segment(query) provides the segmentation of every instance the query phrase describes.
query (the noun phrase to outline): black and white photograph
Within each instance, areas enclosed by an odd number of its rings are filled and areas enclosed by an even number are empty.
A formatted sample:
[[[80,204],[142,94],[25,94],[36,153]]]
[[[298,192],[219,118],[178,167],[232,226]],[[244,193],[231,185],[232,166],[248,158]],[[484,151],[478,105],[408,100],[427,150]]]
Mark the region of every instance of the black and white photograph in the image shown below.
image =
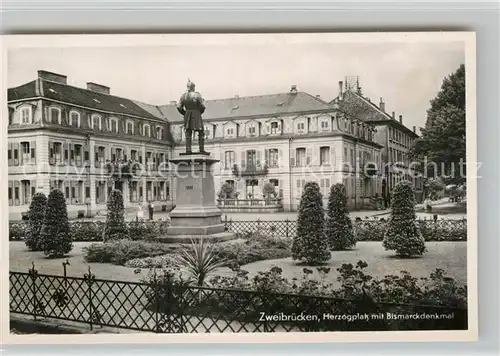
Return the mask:
[[[479,166],[475,156],[475,38],[473,32],[381,33],[240,34],[12,36],[6,40],[3,91],[7,105],[2,121],[6,136],[5,188],[8,192],[8,238],[2,242],[10,257],[3,264],[10,277],[4,289],[8,300],[10,337],[83,334],[98,338],[127,334],[126,338],[159,334],[224,335],[230,340],[232,334],[313,334],[324,331],[339,339],[353,331],[361,339],[369,333],[420,332],[430,340],[433,332],[457,332],[457,340],[477,337],[476,184]]]

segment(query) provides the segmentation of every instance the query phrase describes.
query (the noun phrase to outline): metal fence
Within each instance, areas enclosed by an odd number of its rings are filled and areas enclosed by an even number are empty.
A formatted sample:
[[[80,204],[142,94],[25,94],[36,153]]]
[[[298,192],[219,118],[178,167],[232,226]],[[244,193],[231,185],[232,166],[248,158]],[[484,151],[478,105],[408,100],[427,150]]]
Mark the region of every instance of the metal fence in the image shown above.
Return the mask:
[[[467,310],[447,307],[382,303],[368,303],[362,300],[350,300],[335,298],[238,290],[197,287],[168,283],[139,283],[96,279],[89,268],[83,278],[39,274],[34,266],[28,273],[10,272],[10,312],[34,316],[35,320],[43,318],[58,319],[87,324],[91,330],[105,326],[140,331],[158,333],[280,332],[301,331],[364,331],[387,330],[467,330]]]
[[[297,221],[293,220],[284,220],[268,221],[264,220],[248,221],[237,221],[230,219],[226,216],[224,222],[226,230],[239,234],[243,236],[248,234],[259,233],[273,237],[293,238],[297,233]],[[462,241],[467,239],[467,220],[463,219],[451,220],[453,219],[432,220],[418,219],[417,224],[426,240],[437,240]],[[365,230],[368,236],[365,240],[380,240],[379,231],[383,233],[388,221],[377,219],[354,220],[353,225],[358,231]]]

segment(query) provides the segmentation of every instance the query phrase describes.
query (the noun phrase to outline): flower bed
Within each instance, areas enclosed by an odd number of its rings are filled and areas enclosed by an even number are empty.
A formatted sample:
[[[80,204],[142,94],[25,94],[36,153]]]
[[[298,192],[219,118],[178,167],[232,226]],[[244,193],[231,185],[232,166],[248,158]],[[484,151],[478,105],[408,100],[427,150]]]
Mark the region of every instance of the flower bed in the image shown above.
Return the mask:
[[[170,225],[170,220],[155,220],[153,221],[128,221],[127,225],[129,233],[126,237],[134,240],[153,239],[166,234],[167,229]],[[106,223],[103,221],[72,221],[70,224],[70,233],[74,242],[80,242],[103,241],[103,234]],[[9,241],[16,241],[23,240],[25,235],[25,231],[27,224],[23,222],[9,223]]]
[[[466,220],[439,220],[435,222],[431,220],[417,220],[416,222],[423,236],[426,241],[467,241],[467,225]],[[357,220],[353,225],[356,233],[357,241],[382,241],[387,227],[387,221],[383,220]]]

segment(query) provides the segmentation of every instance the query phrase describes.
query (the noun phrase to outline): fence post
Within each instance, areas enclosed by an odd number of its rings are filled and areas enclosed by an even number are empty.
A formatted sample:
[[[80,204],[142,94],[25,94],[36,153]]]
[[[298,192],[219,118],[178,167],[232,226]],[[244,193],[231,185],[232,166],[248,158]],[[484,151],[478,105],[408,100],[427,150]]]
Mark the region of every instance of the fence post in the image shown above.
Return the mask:
[[[64,281],[65,286],[67,289],[68,282],[66,276],[67,278],[67,269],[66,269],[69,264],[70,266],[70,263],[67,258],[67,260],[66,261],[62,263],[63,267]]]
[[[159,291],[159,284],[157,279],[156,270],[154,270],[153,281],[153,285],[155,296],[155,330],[156,334],[161,332],[160,325],[160,319],[159,321],[160,316],[160,312]]]
[[[286,231],[286,238],[290,237],[289,236],[289,220],[288,217],[285,221]]]
[[[29,275],[32,281],[33,303],[33,314],[35,322],[37,320],[36,316],[38,305],[36,291],[36,279],[38,275],[38,271],[35,269],[35,265],[33,261],[32,263],[32,267],[29,271]]]
[[[88,273],[84,274],[84,279],[88,286],[88,290],[89,308],[89,319],[90,329],[92,332],[93,328],[93,318],[95,317],[94,313],[95,314],[92,301],[92,284],[93,284],[95,280],[95,276],[91,272],[90,265],[88,268]]]
[[[260,218],[258,218],[257,221],[257,233],[260,234]]]

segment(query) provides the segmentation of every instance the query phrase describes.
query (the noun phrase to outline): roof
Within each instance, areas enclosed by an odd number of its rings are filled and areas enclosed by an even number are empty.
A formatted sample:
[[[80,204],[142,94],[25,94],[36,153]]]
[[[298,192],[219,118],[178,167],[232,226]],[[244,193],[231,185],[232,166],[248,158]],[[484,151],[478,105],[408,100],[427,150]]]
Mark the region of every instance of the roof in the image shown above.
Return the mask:
[[[387,113],[379,108],[377,105],[361,95],[351,90],[347,90],[343,93],[341,101],[338,97],[329,104],[336,104],[342,112],[344,112],[351,116],[361,120],[375,124],[379,123],[381,124],[386,123],[391,124],[417,136],[418,135]]]
[[[8,101],[26,99],[36,97],[41,97],[75,105],[91,108],[97,110],[152,119],[160,119],[165,120],[165,117],[152,105],[144,104],[131,100],[108,94],[100,93],[89,90],[51,81],[38,79],[42,90],[37,91],[36,84],[36,80],[20,86],[8,89]]]
[[[203,120],[218,119],[229,119],[254,116],[267,116],[280,115],[290,113],[299,113],[329,111],[333,110],[332,106],[322,100],[304,92],[298,92],[294,93],[288,92],[282,93],[255,96],[237,97],[224,99],[206,100],[205,103],[206,109],[203,115]],[[162,114],[168,118],[170,122],[182,122],[182,117],[178,112],[175,104],[159,105]]]

